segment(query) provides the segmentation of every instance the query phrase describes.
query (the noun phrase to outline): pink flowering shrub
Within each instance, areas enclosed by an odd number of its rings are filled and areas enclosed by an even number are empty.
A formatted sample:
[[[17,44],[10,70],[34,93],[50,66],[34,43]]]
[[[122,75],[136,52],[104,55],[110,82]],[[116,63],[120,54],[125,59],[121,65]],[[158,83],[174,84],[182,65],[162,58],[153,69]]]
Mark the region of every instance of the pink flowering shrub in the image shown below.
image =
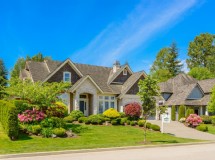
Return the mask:
[[[202,124],[202,118],[196,114],[190,114],[186,120],[186,124],[187,122],[189,126],[194,127],[198,126],[201,122]]]
[[[18,114],[18,118],[21,123],[33,123],[41,121],[45,118],[45,114],[42,112],[34,109],[32,110],[27,110],[22,113],[23,114]]]

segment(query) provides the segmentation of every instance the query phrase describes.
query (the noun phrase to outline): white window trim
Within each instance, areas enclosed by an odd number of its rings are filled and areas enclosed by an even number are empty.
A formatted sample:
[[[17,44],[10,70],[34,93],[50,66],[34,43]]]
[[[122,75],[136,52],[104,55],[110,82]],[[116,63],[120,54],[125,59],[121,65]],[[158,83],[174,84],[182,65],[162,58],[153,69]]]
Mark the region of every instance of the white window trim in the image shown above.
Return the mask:
[[[68,82],[72,82],[71,81],[71,73],[69,72],[63,72],[63,81],[66,82],[67,82],[69,81],[65,81],[65,74],[69,74],[70,81]]]
[[[128,73],[127,69],[124,69],[123,71],[123,75],[127,75],[127,71]]]
[[[102,107],[103,105],[103,113],[105,110],[105,102],[108,102],[109,104],[109,108],[113,108],[111,106],[111,102],[114,102],[114,109],[118,110],[117,109],[117,101],[115,96],[113,95],[99,95],[98,98],[98,110],[97,108],[99,114],[99,103],[102,102],[103,103]],[[104,96],[108,96],[110,98],[108,100],[104,98],[106,97]],[[114,97],[114,100],[111,100],[111,97]],[[100,98],[101,97],[103,98]]]

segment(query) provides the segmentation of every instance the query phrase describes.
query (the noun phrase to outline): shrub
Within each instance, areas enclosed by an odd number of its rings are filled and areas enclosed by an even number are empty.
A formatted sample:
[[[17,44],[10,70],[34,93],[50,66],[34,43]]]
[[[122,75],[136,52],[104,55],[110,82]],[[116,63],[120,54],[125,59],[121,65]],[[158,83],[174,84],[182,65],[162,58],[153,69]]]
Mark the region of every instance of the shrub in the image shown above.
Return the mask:
[[[8,136],[9,137],[13,140],[17,138],[18,138],[18,130],[19,132],[18,120],[17,116],[18,112],[17,109],[14,104],[10,103],[6,101],[0,100],[0,122],[2,125],[5,132]]]
[[[76,122],[78,119],[78,118],[83,117],[84,117],[84,115],[82,111],[78,110],[73,110],[70,114],[70,116],[72,116]]]
[[[117,121],[116,120],[112,120],[111,123],[113,125],[118,125]]]
[[[125,116],[127,115],[123,112],[119,112],[121,118],[127,117]]]
[[[150,129],[152,124],[149,122],[146,123],[146,128]]]
[[[53,133],[51,128],[42,128],[42,129],[41,133],[43,137],[47,138],[52,136],[52,132]]]
[[[42,112],[35,109],[31,110],[27,110],[22,113],[23,114],[18,114],[18,118],[21,123],[37,123],[41,121],[45,118],[45,114]]]
[[[184,117],[185,117],[185,107],[186,106],[182,105],[179,107],[179,111],[178,120],[179,120]]]
[[[106,117],[105,116],[104,121],[110,122],[112,120],[110,118]]]
[[[150,127],[152,130],[156,131],[160,131],[160,126],[159,126],[155,124],[151,124]]]
[[[198,126],[201,122],[202,124],[202,120],[201,117],[195,114],[190,114],[190,115],[186,120],[186,124],[187,122],[189,126],[194,127]]]
[[[89,120],[91,124],[97,125],[98,124],[102,124],[105,120],[103,119],[105,118],[100,115],[92,115],[88,117]]]
[[[63,120],[68,123],[71,123],[75,121],[75,119],[71,116],[66,116],[68,117],[64,117]]]
[[[202,115],[201,117],[204,124],[212,124],[212,117],[206,115]]]
[[[66,130],[63,128],[56,128],[54,129],[53,130],[53,134],[54,134],[59,137],[64,137],[65,136]]]
[[[211,121],[214,126],[215,124],[215,116],[211,116]]]
[[[128,120],[126,122],[127,125],[130,125],[130,122],[132,121]]]
[[[28,110],[32,110],[33,108],[29,103],[28,101],[24,100],[14,100],[14,104],[16,107],[19,114],[20,114],[25,111]]]
[[[127,118],[121,118],[120,125],[125,125],[125,124],[127,120]]]
[[[110,108],[104,112],[103,113],[104,116],[112,119],[120,117],[120,115],[118,111],[113,108]]]
[[[19,128],[22,132],[26,133],[27,131],[27,124],[19,124]]]
[[[176,120],[176,107],[174,106],[172,106],[171,111],[171,120],[174,121]]]
[[[84,122],[86,123],[84,124],[90,124],[91,122],[89,118],[86,118]]]
[[[45,128],[64,128],[65,126],[66,125],[64,120],[60,118],[56,117],[51,117],[53,118],[47,118],[45,119],[41,122],[41,126]]]
[[[31,128],[32,133],[38,135],[41,131],[42,129],[40,125],[32,125]]]
[[[48,109],[46,111],[47,116],[50,117],[57,117],[62,118],[66,116],[67,114],[67,107],[64,103],[60,102],[56,102],[53,106],[48,107]]]
[[[178,121],[182,123],[186,122],[186,118],[184,117],[183,117]]]
[[[187,118],[190,114],[194,114],[194,110],[190,108],[189,107],[186,111],[185,117]]]
[[[144,120],[139,120],[138,123],[139,127],[144,127],[144,125],[146,121]]]
[[[86,117],[80,117],[78,120],[79,124],[80,123],[86,122],[84,121],[88,118]]]
[[[131,118],[136,119],[140,117],[142,109],[141,111],[141,107],[138,103],[134,102],[133,103],[127,104],[124,109],[125,109],[125,113],[127,117],[128,116]]]
[[[208,131],[208,127],[204,124],[201,124],[195,128],[200,131],[207,132]]]
[[[130,124],[131,126],[135,126],[136,125],[136,121],[131,121]]]
[[[71,132],[78,133],[79,133],[83,132],[88,129],[86,126],[76,125],[78,124],[74,124],[69,128],[73,131]]]

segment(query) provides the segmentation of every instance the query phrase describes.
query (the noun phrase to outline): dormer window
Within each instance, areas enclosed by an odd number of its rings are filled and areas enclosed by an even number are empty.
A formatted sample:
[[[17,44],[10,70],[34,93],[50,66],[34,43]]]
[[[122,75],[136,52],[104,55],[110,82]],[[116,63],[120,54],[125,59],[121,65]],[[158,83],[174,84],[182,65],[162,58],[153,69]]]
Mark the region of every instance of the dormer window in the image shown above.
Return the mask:
[[[63,75],[63,81],[66,82],[71,82],[71,73],[69,72],[64,72]]]
[[[127,70],[125,68],[123,71],[123,75],[127,75]]]

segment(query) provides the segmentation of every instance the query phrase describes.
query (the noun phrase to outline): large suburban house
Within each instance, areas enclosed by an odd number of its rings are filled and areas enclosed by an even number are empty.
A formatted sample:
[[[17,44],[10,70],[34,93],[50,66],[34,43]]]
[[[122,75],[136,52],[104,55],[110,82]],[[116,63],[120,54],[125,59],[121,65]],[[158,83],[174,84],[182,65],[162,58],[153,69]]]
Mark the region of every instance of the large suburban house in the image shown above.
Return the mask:
[[[93,66],[95,65],[80,64],[72,62],[69,58],[63,62],[48,60],[41,62],[27,61],[24,69],[20,72],[20,77],[22,80],[29,79],[33,82],[39,81],[46,82],[58,82],[62,81],[66,82],[70,82],[73,86],[67,92],[61,96],[65,102],[68,106],[68,111],[70,112],[73,110],[80,110],[87,116],[93,114],[103,113],[106,110],[110,108],[114,108],[119,111],[123,111],[123,106],[131,102],[140,102],[140,98],[136,95],[138,91],[138,80],[146,78],[146,73],[143,71],[137,72],[133,72],[128,64],[122,65],[117,61],[113,64],[113,67]]]
[[[169,113],[171,113],[171,108],[172,106],[176,106],[176,118],[177,116],[178,109],[180,105],[184,105],[187,107],[191,107],[193,108],[195,113],[199,115],[208,115],[207,107],[208,103],[210,100],[210,95],[212,91],[212,89],[215,85],[215,79],[211,79],[201,80],[199,81],[186,74],[180,74],[173,78],[172,78],[165,82],[163,82],[159,84],[162,97],[162,101],[160,101],[160,105],[164,105],[169,106]]]

